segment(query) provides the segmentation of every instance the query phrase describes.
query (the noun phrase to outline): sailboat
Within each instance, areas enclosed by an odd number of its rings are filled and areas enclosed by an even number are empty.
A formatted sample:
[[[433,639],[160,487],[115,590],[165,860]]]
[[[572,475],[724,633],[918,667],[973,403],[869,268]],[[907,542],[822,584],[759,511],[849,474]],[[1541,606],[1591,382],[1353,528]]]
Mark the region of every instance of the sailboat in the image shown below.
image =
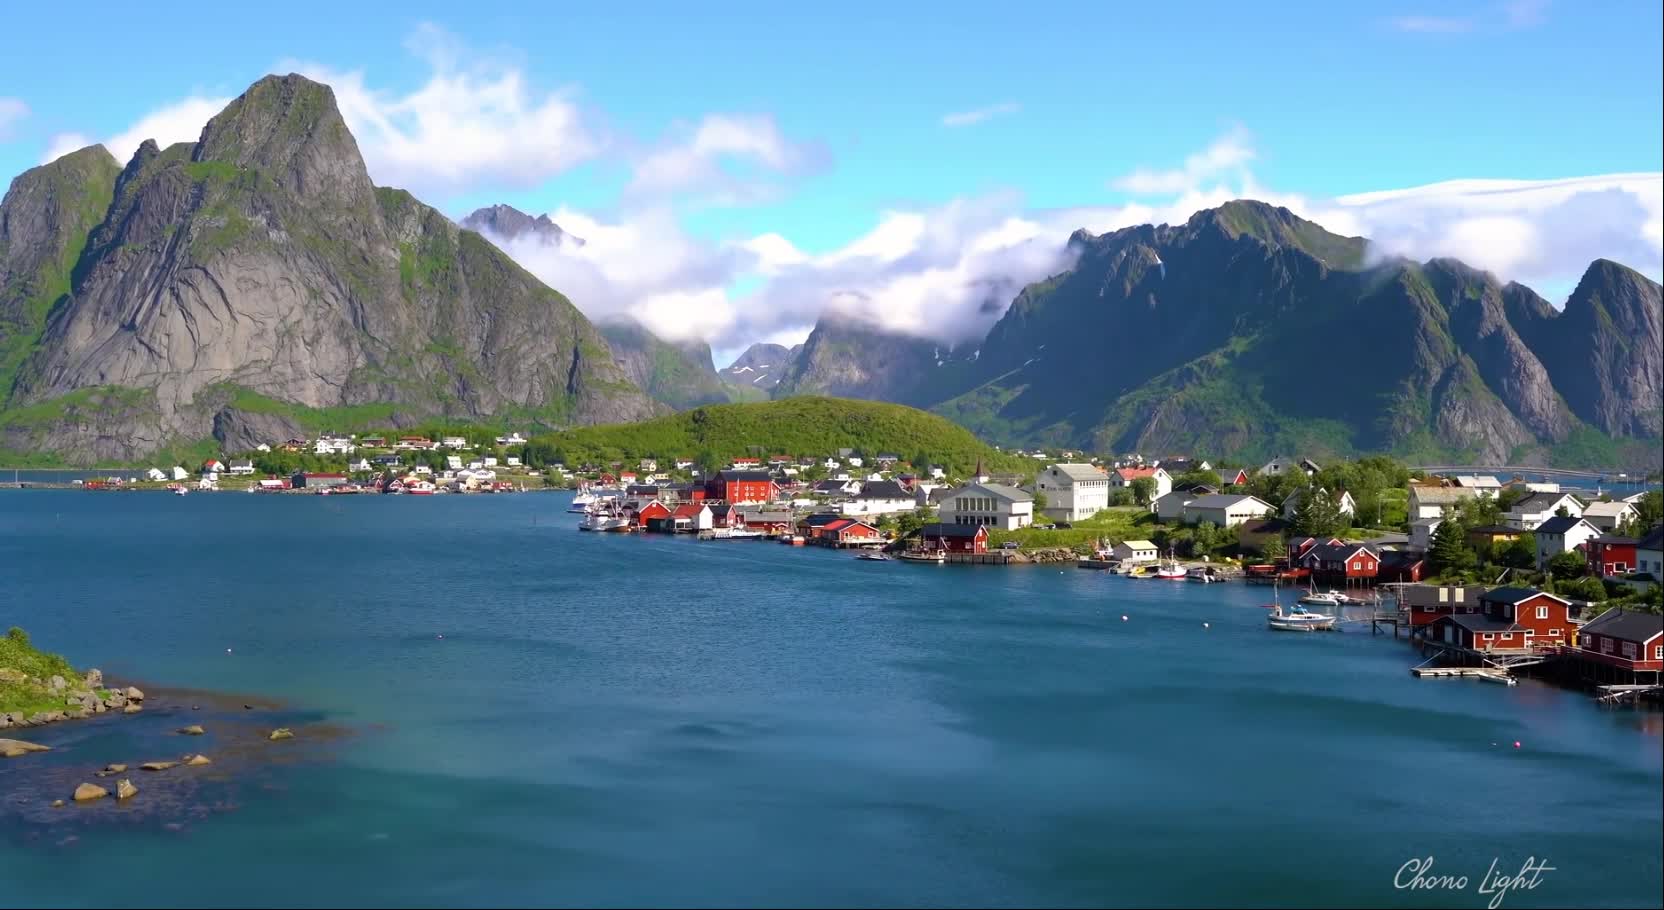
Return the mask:
[[[1155,578],[1165,580],[1184,580],[1187,574],[1187,570],[1177,562],[1172,550],[1170,549],[1168,558],[1159,563],[1154,573]]]
[[[1297,605],[1285,613],[1280,600],[1280,591],[1274,586],[1274,603],[1265,606],[1273,612],[1267,614],[1268,629],[1280,631],[1326,631],[1335,629],[1336,617],[1309,611],[1304,607]]]

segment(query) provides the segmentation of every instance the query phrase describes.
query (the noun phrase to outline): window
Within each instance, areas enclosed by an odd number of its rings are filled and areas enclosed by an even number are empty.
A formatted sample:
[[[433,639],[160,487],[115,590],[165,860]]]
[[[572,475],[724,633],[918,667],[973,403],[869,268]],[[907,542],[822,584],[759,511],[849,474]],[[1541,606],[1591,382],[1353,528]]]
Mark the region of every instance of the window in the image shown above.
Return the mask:
[[[1654,660],[1664,660],[1664,645],[1659,645],[1654,647]]]
[[[1536,618],[1540,620],[1544,620],[1548,619],[1548,606],[1539,606],[1536,610]]]
[[[1638,656],[1638,650],[1635,642],[1623,642],[1622,651],[1625,658],[1633,660]]]
[[[1549,630],[1550,637],[1561,637],[1561,630],[1557,628]]]
[[[1501,633],[1501,640],[1506,641],[1511,641],[1513,637],[1512,632],[1508,633]]]
[[[1606,637],[1601,637],[1601,652],[1603,653],[1610,654],[1614,652],[1613,639]]]
[[[1355,570],[1361,571],[1363,567],[1362,566],[1362,561],[1354,560],[1351,567]]]
[[[1493,637],[1492,633],[1483,633],[1482,639],[1487,642],[1491,641]]]

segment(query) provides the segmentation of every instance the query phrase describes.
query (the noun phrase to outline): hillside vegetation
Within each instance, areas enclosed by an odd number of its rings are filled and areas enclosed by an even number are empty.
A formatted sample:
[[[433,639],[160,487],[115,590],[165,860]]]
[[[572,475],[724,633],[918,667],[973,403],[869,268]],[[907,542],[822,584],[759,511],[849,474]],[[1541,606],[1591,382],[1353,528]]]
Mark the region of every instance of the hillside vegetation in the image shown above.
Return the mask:
[[[576,465],[645,457],[666,458],[685,457],[721,463],[738,456],[822,455],[851,447],[867,457],[890,452],[916,465],[921,461],[964,473],[982,459],[988,469],[1032,470],[1032,464],[996,451],[947,419],[900,405],[822,397],[798,397],[777,401],[709,406],[637,423],[576,428],[535,437],[528,449],[528,458]]]

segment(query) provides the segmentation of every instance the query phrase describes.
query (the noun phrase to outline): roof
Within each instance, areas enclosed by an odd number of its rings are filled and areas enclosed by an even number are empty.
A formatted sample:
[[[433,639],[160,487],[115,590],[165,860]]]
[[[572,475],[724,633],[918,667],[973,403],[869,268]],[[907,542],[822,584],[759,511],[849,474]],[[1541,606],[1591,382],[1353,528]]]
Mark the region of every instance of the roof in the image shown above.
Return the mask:
[[[1168,494],[1164,494],[1164,496],[1171,495],[1176,492],[1184,492],[1199,495],[1205,495],[1219,492],[1218,488],[1208,484],[1202,483],[1192,483],[1177,486]]]
[[[1594,632],[1614,638],[1635,642],[1645,642],[1664,633],[1664,615],[1629,611],[1614,608],[1606,611],[1583,627],[1580,634],[1585,635]]]
[[[1579,525],[1585,523],[1581,518],[1556,516],[1548,519],[1535,529],[1535,533],[1547,535],[1547,534],[1562,535]]]
[[[1010,502],[1030,502],[1034,499],[1031,493],[1007,485],[989,482],[991,483],[970,484],[955,491],[956,494],[971,493],[975,491],[982,491]]]
[[[1538,492],[1526,497],[1516,502],[1509,511],[1518,514],[1548,511],[1553,509],[1571,494],[1562,492],[1548,493]]]
[[[1481,597],[1487,592],[1488,588],[1482,585],[1451,585],[1416,584],[1403,586],[1399,590],[1399,602],[1412,607],[1461,606],[1477,606]],[[1438,596],[1441,588],[1447,592],[1447,599],[1441,603]],[[1459,599],[1453,596],[1458,591],[1462,594]]]
[[[1449,478],[1459,486],[1471,488],[1500,488],[1501,484],[1494,475],[1470,475],[1453,475]]]
[[[1492,590],[1482,596],[1481,600],[1501,603],[1516,604],[1537,596],[1548,596],[1565,604],[1566,600],[1535,588],[1511,586]]]
[[[1052,465],[1048,469],[1075,481],[1106,480],[1106,474],[1090,464],[1061,463]]]
[[[679,517],[692,518],[697,516],[701,510],[706,508],[703,503],[684,503],[676,507],[671,514],[675,517]]]
[[[1590,543],[1597,543],[1606,545],[1625,546],[1635,546],[1638,542],[1636,538],[1612,534],[1607,534],[1594,537],[1590,539]]]
[[[1270,505],[1255,497],[1244,494],[1208,494],[1195,499],[1188,503],[1186,507],[1205,509],[1225,509],[1251,501],[1270,509]]]
[[[1287,530],[1292,524],[1288,521],[1279,517],[1266,517],[1268,518],[1250,519],[1237,526],[1239,533],[1254,534],[1279,534]]]
[[[1407,568],[1426,561],[1422,554],[1400,550],[1386,550],[1380,553],[1380,560],[1382,568]]]
[[[1467,488],[1419,484],[1410,484],[1410,493],[1419,503],[1434,504],[1452,504],[1472,498],[1476,495],[1473,489]]]
[[[841,520],[841,516],[834,513],[813,513],[806,516],[801,521],[811,527],[821,527],[835,521]]]
[[[818,492],[831,493],[840,492],[844,492],[845,481],[827,480],[823,480],[814,484],[813,489]]]
[[[626,494],[632,496],[638,496],[655,497],[659,495],[661,488],[657,485],[629,485],[626,490]]]
[[[764,482],[772,480],[770,475],[767,471],[725,470],[717,473],[714,479],[732,482]]]
[[[1637,545],[1637,549],[1652,550],[1664,549],[1664,525],[1655,526],[1644,535]]]
[[[1505,525],[1483,525],[1467,529],[1469,534],[1481,534],[1498,535],[1505,534],[1517,536],[1527,532],[1522,529]]]
[[[1343,543],[1338,545],[1325,543],[1313,547],[1301,557],[1302,560],[1314,556],[1322,562],[1345,561],[1360,550],[1369,552],[1372,557],[1376,556],[1373,550],[1363,544]]]
[[[933,537],[956,538],[975,538],[979,532],[984,531],[984,527],[976,525],[964,525],[948,523],[930,523],[921,527],[918,533],[920,537],[926,538]]]
[[[1600,516],[1617,517],[1629,512],[1635,511],[1635,506],[1629,503],[1621,501],[1611,502],[1593,502],[1584,507],[1584,516]]]
[[[1126,480],[1136,479],[1142,477],[1153,477],[1160,468],[1156,467],[1125,467],[1116,469],[1115,473]]]
[[[738,509],[736,510],[745,521],[761,523],[789,523],[792,519],[792,512],[784,510],[749,510]]]
[[[908,491],[895,481],[872,481],[864,484],[856,499],[901,499],[910,500],[914,499],[914,494]]]
[[[1122,542],[1121,546],[1137,550],[1149,550],[1157,548],[1154,543],[1147,540],[1128,540]]]

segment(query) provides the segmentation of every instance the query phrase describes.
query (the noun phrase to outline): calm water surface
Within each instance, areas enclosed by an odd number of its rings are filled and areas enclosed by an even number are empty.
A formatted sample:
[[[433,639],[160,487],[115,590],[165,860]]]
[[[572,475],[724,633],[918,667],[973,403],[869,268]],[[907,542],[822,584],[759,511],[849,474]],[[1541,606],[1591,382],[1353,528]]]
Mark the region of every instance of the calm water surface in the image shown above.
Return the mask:
[[[306,722],[342,724],[355,731],[323,761],[278,771],[277,786],[247,788],[234,810],[191,821],[183,830],[17,818],[0,833],[0,905],[352,904],[1279,905],[1485,906],[1477,885],[1494,858],[1509,871],[1534,856],[1554,866],[1535,891],[1510,894],[1503,906],[1659,906],[1664,759],[1658,715],[1595,708],[1585,696],[1527,683],[1515,688],[1409,677],[1410,649],[1355,627],[1338,635],[1276,635],[1264,631],[1261,589],[1125,581],[1079,570],[967,568],[858,563],[845,554],[758,543],[578,534],[561,495],[397,497],[105,494],[63,491],[0,493],[0,626],[25,625],[38,643],[115,677],[280,698]],[[140,735],[121,720],[43,730],[35,738],[64,747],[53,760],[102,764],[88,741]],[[1394,873],[1417,855],[1472,879],[1465,893],[1395,891]],[[0,791],[20,786],[19,759],[0,769]]]

